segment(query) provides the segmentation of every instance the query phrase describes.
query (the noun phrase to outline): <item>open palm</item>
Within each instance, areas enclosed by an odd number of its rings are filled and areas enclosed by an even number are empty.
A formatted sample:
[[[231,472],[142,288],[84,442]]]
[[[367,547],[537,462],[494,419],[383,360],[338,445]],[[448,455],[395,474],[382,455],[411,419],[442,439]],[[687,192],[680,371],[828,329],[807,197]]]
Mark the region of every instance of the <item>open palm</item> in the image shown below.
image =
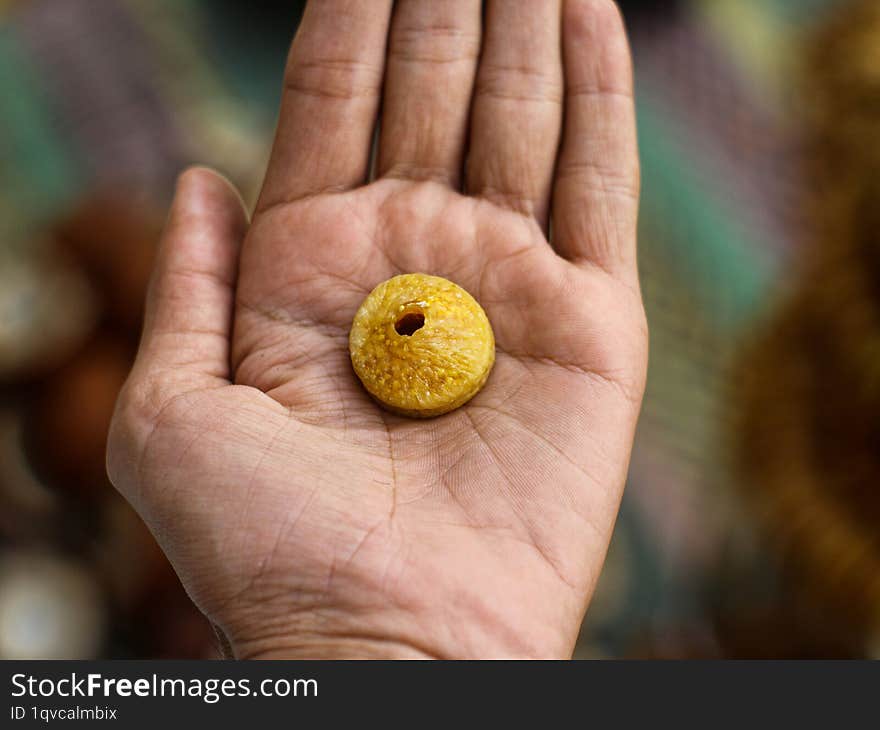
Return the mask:
[[[151,526],[196,603],[226,633],[237,656],[568,656],[605,554],[621,494],[644,381],[646,334],[635,266],[635,230],[638,181],[629,58],[619,14],[606,0],[489,2],[482,33],[480,0],[396,2],[354,2],[327,0],[309,5],[290,55],[278,132],[260,203],[249,227],[234,191],[214,173],[194,169],[181,178],[151,291],[141,352],[118,406],[107,453],[111,476]],[[385,413],[368,397],[351,370],[347,342],[352,316],[372,287],[395,274],[422,271],[451,279],[472,293],[487,312],[497,339],[497,361],[486,387],[466,406],[439,418],[419,422]],[[374,180],[367,183],[373,131],[384,87],[384,100]]]

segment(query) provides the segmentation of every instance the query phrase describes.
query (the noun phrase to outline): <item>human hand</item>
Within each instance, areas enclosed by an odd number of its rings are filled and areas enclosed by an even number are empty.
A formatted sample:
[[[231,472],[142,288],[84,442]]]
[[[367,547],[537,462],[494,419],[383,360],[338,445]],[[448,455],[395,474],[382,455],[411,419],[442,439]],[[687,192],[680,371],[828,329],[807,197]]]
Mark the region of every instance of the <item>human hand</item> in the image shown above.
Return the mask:
[[[152,529],[195,603],[227,635],[237,657],[435,656],[440,657],[569,656],[602,564],[621,497],[644,384],[648,340],[636,269],[638,174],[630,57],[619,12],[609,0],[489,0],[482,33],[480,0],[324,1],[309,3],[289,58],[276,141],[260,200],[250,225],[234,190],[216,174],[196,168],[182,176],[158,256],[138,359],[118,402],[107,449],[110,476]],[[465,407],[430,421],[409,420],[382,411],[366,394],[351,369],[346,338],[354,314],[367,292],[384,279],[412,271],[446,276],[470,291],[487,311],[497,339],[497,361],[486,387]],[[367,179],[374,125],[384,93],[375,176]]]

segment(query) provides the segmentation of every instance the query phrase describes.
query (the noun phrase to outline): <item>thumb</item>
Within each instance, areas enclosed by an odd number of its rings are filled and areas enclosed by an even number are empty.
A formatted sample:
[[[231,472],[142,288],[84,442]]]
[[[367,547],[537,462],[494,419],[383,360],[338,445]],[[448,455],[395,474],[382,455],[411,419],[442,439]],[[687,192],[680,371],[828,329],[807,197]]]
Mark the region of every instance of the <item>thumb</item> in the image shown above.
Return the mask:
[[[147,298],[143,333],[133,375],[151,377],[161,372],[180,387],[196,387],[220,384],[229,380],[229,352],[239,248],[247,228],[247,217],[240,197],[230,183],[218,174],[206,168],[191,168],[180,176],[166,227],[163,234]]]
[[[235,287],[240,245],[248,225],[247,216],[236,190],[219,174],[203,168],[192,168],[181,175],[159,247],[155,266],[147,297],[142,338],[133,369],[119,396],[108,436],[107,467],[112,482],[131,499],[137,497],[137,480],[143,453],[166,408],[179,396],[227,384],[230,376],[229,355]]]
[[[108,438],[107,464],[112,481],[119,486],[121,475],[127,474],[166,405],[179,395],[197,390],[224,385],[229,382],[229,351],[239,247],[247,228],[247,217],[240,198],[230,183],[213,171],[194,167],[181,175],[157,255],[157,259],[147,297],[143,332],[139,349],[132,371],[118,399]]]

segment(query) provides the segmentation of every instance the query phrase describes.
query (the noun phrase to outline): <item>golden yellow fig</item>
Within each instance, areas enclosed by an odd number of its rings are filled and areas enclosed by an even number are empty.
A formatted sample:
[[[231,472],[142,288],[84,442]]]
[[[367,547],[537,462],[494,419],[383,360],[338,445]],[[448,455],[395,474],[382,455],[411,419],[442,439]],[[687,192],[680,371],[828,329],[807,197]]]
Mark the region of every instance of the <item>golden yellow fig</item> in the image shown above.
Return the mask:
[[[484,310],[470,294],[454,283],[440,277],[423,274],[406,274],[394,277],[378,285],[364,300],[354,318],[349,337],[350,354],[354,370],[368,392],[383,406],[394,413],[414,417],[432,417],[448,412],[466,403],[483,387],[494,363],[495,347],[493,331]]]

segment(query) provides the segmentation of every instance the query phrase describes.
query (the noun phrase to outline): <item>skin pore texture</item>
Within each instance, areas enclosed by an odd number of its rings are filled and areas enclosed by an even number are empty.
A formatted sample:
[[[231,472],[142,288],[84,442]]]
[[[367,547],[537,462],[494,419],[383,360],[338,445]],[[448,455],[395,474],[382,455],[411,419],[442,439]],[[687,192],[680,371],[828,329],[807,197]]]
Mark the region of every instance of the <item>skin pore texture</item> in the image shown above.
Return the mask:
[[[620,13],[610,0],[489,0],[483,14],[480,0],[324,0],[308,4],[286,68],[278,128],[260,199],[250,222],[235,190],[217,174],[199,167],[182,174],[157,259],[138,358],[118,402],[107,449],[110,478],[146,520],[197,606],[224,632],[236,657],[568,657],[601,569],[624,485],[647,369],[647,332],[636,270],[636,226],[639,184],[630,56]],[[497,354],[490,379],[474,399],[452,413],[425,421],[399,417],[377,407],[353,373],[347,343],[353,316],[368,293],[385,279],[407,272],[427,272],[456,282],[476,298],[493,324]],[[377,122],[380,142],[371,179],[370,151]]]

